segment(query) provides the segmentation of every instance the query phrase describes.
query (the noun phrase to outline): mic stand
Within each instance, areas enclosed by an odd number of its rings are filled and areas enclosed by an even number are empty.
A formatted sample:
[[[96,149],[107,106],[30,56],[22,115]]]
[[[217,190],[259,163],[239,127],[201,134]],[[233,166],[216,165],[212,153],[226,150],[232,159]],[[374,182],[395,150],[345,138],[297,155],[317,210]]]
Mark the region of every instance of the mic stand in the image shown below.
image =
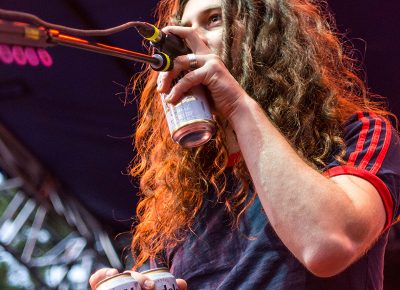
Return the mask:
[[[112,56],[129,60],[146,63],[157,66],[160,65],[160,61],[158,57],[147,55],[117,47],[106,45],[106,44],[90,42],[86,40],[79,38],[59,33],[57,30],[48,30],[49,42],[52,44],[58,44],[64,46],[72,47],[80,49],[98,53]]]
[[[155,70],[162,70],[170,68],[170,64],[164,62],[170,62],[165,60],[165,56],[160,54],[155,54],[152,56],[100,43],[90,42],[86,40],[72,36],[62,34],[58,31],[53,29],[45,29],[41,27],[36,27],[25,23],[5,21],[0,19],[0,43],[6,44],[39,47],[44,48],[57,45],[72,47],[93,52],[112,56],[120,58],[150,64]]]

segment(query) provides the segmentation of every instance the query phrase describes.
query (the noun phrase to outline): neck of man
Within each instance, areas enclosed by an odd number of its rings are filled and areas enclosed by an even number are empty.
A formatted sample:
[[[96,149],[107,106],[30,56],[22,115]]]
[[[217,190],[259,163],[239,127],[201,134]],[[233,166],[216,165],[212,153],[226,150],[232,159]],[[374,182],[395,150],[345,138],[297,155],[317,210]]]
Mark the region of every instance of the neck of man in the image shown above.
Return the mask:
[[[229,155],[236,153],[240,151],[240,148],[237,141],[236,135],[234,131],[230,125],[228,124],[224,129],[224,131],[226,139],[226,144],[228,151]]]

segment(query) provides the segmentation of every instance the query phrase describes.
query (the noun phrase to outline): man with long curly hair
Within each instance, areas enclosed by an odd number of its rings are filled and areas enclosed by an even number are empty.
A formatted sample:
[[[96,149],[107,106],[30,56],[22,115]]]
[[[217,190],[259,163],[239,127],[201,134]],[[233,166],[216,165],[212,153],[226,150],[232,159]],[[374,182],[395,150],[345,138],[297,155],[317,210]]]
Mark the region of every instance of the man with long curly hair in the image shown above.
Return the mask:
[[[137,208],[137,223],[133,231],[132,248],[136,269],[165,266],[177,277],[179,289],[239,289],[383,289],[383,258],[389,227],[397,220],[399,213],[400,163],[400,137],[388,120],[391,114],[378,103],[371,101],[364,83],[356,74],[357,66],[340,41],[324,1],[314,0],[160,0],[158,9],[159,23],[165,33],[171,33],[183,38],[196,57],[197,66],[173,85],[172,80],[193,65],[193,60],[185,56],[176,57],[174,70],[160,75],[148,69],[134,81],[138,88],[139,79],[146,80],[140,96],[140,113],[135,143],[138,154],[131,168],[132,176],[140,176],[141,199]],[[186,91],[200,83],[208,89],[218,130],[211,141],[199,148],[185,149],[174,143],[169,134],[159,94],[166,93],[171,104],[177,104]],[[117,272],[113,269],[101,269],[90,278],[92,288],[101,279]],[[152,289],[153,282],[137,272],[132,272],[144,289]]]

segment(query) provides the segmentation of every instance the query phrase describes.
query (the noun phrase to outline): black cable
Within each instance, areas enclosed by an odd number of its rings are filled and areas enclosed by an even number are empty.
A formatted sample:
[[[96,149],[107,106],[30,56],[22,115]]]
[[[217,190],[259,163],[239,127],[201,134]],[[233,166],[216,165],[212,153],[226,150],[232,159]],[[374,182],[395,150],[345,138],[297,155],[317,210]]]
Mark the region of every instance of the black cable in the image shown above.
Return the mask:
[[[0,19],[8,20],[13,21],[23,22],[37,26],[42,26],[48,29],[54,29],[64,33],[76,36],[83,36],[87,37],[100,36],[106,36],[117,33],[130,28],[137,28],[147,24],[143,22],[133,21],[114,27],[102,30],[85,30],[73,28],[47,22],[36,16],[32,14],[27,13],[8,10],[0,9]]]

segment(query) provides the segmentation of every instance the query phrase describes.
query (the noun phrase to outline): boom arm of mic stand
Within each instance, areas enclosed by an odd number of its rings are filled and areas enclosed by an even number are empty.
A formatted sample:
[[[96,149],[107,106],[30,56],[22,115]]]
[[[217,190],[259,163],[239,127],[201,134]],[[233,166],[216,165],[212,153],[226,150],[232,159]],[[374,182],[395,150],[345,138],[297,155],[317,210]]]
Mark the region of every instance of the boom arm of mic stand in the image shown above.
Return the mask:
[[[48,33],[44,28],[31,26],[25,23],[7,21],[0,19],[0,43],[3,44],[17,45],[39,47],[44,48],[55,45],[48,42]]]
[[[160,61],[159,58],[152,56],[120,48],[99,43],[93,43],[86,40],[75,37],[62,34],[55,30],[49,30],[49,42],[53,44],[57,44],[65,46],[72,47],[89,51],[103,54],[117,57],[129,60],[147,63],[156,66],[160,65]]]
[[[133,61],[148,63],[154,68],[162,68],[166,65],[163,63],[165,58],[157,54],[153,56],[148,55],[104,44],[90,42],[86,40],[59,33],[57,30],[47,29],[40,27],[36,27],[25,23],[5,21],[0,19],[0,44],[4,44],[28,46],[45,48],[51,46],[60,45],[72,47],[89,51],[117,57]]]

